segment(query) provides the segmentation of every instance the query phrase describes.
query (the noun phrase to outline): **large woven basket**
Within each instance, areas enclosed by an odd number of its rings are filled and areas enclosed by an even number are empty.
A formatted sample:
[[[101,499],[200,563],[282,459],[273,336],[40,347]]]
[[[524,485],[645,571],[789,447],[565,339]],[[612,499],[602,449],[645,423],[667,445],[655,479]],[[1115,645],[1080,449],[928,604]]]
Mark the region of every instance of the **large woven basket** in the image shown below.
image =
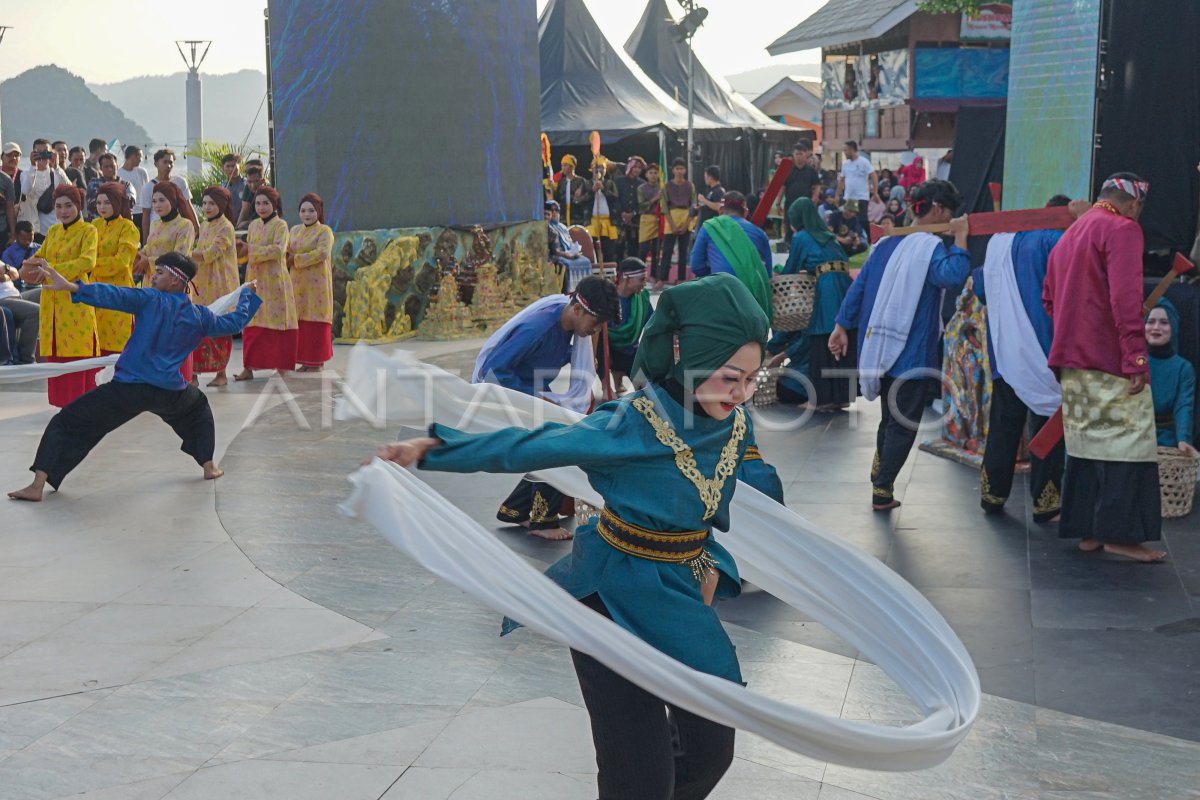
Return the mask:
[[[1172,447],[1158,447],[1159,476],[1162,512],[1163,518],[1180,518],[1188,515],[1192,510],[1200,462],[1200,458],[1191,457]]]
[[[772,276],[772,287],[774,314],[772,325],[775,330],[788,332],[803,330],[809,326],[813,311],[817,276],[807,271],[794,274]]]
[[[778,380],[784,368],[771,368],[763,367],[758,372],[756,376],[757,387],[754,395],[748,404],[755,407],[762,407],[772,405],[778,402]]]

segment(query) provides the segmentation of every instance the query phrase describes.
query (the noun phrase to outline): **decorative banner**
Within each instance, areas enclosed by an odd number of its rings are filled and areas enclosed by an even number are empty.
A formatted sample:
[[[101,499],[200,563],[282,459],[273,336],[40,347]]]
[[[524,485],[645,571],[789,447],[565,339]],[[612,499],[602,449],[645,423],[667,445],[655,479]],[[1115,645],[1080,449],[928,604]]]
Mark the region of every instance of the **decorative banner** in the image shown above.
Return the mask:
[[[1013,15],[1012,4],[1007,2],[981,3],[979,13],[972,15],[962,14],[960,37],[963,42],[991,42],[1010,41],[1012,36],[1012,25]]]

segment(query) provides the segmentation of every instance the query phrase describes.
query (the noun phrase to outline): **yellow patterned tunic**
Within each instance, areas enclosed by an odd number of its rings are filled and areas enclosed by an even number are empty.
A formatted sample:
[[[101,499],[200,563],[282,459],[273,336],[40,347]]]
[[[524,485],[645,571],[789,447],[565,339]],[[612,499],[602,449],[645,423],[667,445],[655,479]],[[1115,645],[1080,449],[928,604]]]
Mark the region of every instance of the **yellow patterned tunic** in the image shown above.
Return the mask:
[[[234,227],[225,216],[221,215],[214,220],[207,220],[201,223],[201,231],[191,256],[199,268],[194,282],[198,292],[196,302],[207,305],[236,289],[239,283]]]
[[[331,257],[335,236],[329,226],[315,222],[312,226],[298,225],[291,229],[288,248],[292,255],[292,269],[291,274],[298,320],[331,323],[333,314]]]
[[[286,221],[276,215],[265,224],[261,218],[253,220],[250,224],[247,238],[248,252],[247,281],[258,280],[257,294],[263,299],[263,303],[248,327],[256,327],[274,330],[289,330],[298,329],[296,307],[291,279],[285,265],[285,256],[288,246],[289,232]]]
[[[92,357],[98,354],[97,349],[96,316],[92,307],[72,302],[70,293],[43,288],[41,295],[39,329],[39,351],[41,355],[74,358]],[[97,229],[80,218],[64,229],[63,224],[56,224],[50,228],[37,255],[43,258],[69,281],[89,280],[96,263],[97,243]]]
[[[133,287],[132,265],[138,248],[140,233],[132,221],[118,215],[109,220],[97,216],[91,223],[97,230],[97,255],[92,277],[94,282],[125,287]],[[96,309],[95,314],[100,350],[118,352],[123,350],[131,334],[133,318],[130,314],[104,309]]]
[[[168,252],[175,251],[190,256],[196,240],[196,233],[190,221],[180,214],[169,221],[159,219],[151,222],[147,240],[141,251],[153,263],[154,259]],[[152,274],[153,270],[149,270],[147,274]],[[142,284],[148,286],[148,280]]]

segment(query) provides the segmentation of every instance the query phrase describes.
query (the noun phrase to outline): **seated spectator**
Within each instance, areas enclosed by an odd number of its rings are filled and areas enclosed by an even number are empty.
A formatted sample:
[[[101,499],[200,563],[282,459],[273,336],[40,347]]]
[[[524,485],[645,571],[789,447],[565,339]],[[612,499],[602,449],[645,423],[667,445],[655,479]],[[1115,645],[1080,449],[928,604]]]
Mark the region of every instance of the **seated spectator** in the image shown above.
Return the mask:
[[[1174,342],[1174,333],[1179,327],[1179,314],[1169,301],[1162,298],[1146,317],[1145,332],[1150,360],[1150,387],[1154,404],[1158,446],[1175,447],[1186,454],[1194,456],[1198,453],[1193,445],[1193,430],[1196,378],[1192,364],[1177,354]]]
[[[571,292],[581,280],[592,274],[592,262],[582,252],[582,247],[571,238],[568,228],[559,220],[560,210],[558,202],[554,200],[547,200],[544,204],[544,215],[549,227],[549,254],[550,260],[565,267],[564,291]]]
[[[12,266],[5,264],[0,266],[0,311],[5,319],[5,344],[0,350],[0,363],[30,364],[34,362],[35,348],[38,336],[40,308],[38,304],[21,298],[20,293],[20,280],[18,270]],[[25,236],[31,239],[31,232],[26,229]]]
[[[868,202],[867,217],[869,222],[878,223],[887,210],[886,206],[882,201],[879,194],[873,194]]]
[[[900,200],[893,197],[887,203],[885,209],[885,214],[892,217],[894,223],[900,224],[904,217],[905,211],[904,203]]]
[[[886,214],[879,220],[879,224],[884,230],[886,234],[891,232],[894,227],[896,227],[896,220],[891,214]]]
[[[33,241],[33,225],[28,220],[15,223],[15,234],[13,243],[0,254],[0,260],[3,264],[19,270],[25,261],[31,258],[41,246]],[[21,288],[19,283],[17,288]]]
[[[840,209],[830,215],[827,221],[828,227],[834,234],[835,238],[850,257],[867,250],[867,239],[858,218],[858,202],[853,200],[847,200]]]
[[[137,205],[137,196],[133,187],[129,182],[119,178],[116,156],[112,153],[105,152],[99,158],[100,176],[88,182],[86,190],[84,215],[87,222],[95,219],[98,215],[95,204],[98,190],[104,183],[115,182],[120,183],[124,188],[131,209]]]
[[[824,190],[822,203],[819,205],[818,210],[824,220],[828,223],[829,218],[834,212],[838,211],[838,207],[835,201],[835,190],[831,188]]]

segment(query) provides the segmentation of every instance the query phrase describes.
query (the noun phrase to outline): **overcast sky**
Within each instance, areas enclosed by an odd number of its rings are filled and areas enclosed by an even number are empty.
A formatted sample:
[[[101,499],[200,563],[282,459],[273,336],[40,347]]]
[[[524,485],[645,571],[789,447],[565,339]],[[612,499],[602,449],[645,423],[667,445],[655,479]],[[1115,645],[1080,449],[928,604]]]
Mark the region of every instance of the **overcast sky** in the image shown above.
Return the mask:
[[[0,1],[0,25],[12,26],[0,44],[0,81],[40,64],[54,63],[94,83],[110,83],[145,74],[171,74],[185,68],[173,41],[177,39],[210,39],[214,41],[202,68],[203,73],[220,74],[248,68],[264,70],[262,11],[266,2],[251,0],[206,0],[201,5],[192,0],[57,0],[50,4],[13,0]],[[818,61],[818,53],[791,54],[772,59],[764,47],[824,4],[825,0],[700,0],[711,13],[694,41],[697,56],[715,75],[727,75],[777,63]],[[644,10],[646,0],[584,0],[613,45],[622,46]],[[682,13],[676,0],[667,0],[676,19]],[[536,0],[538,14],[549,0]]]

